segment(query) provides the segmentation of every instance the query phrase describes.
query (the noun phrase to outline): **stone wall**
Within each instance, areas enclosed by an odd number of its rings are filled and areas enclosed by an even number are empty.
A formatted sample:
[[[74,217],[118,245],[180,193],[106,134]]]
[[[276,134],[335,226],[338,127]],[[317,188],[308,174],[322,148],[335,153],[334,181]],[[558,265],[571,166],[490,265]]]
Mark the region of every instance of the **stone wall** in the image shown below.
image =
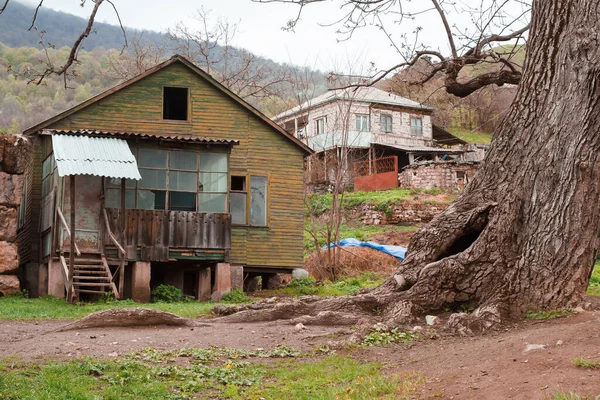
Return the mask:
[[[384,211],[377,210],[375,206],[368,204],[363,205],[358,212],[357,218],[365,225],[412,224],[431,221],[437,215],[446,209],[448,205],[447,203],[421,203],[406,201],[394,205],[392,209]]]
[[[15,135],[0,134],[0,295],[12,294],[20,289],[20,282],[18,276],[19,261],[17,240],[18,218],[18,209],[22,197],[26,160],[32,153],[31,141]]]
[[[399,186],[408,188],[427,189],[439,188],[446,190],[462,190],[473,178],[479,166],[479,162],[459,162],[451,161],[449,162],[432,162],[415,164],[407,166],[399,174]]]

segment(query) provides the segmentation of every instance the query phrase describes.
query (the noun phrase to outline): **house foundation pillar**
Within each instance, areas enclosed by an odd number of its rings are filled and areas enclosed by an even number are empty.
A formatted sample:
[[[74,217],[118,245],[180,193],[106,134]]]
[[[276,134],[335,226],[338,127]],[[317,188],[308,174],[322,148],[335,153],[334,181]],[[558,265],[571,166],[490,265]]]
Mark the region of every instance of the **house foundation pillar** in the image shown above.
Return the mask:
[[[60,298],[65,298],[65,284],[63,276],[61,270],[62,267],[60,261],[56,260],[57,261],[50,260],[48,266],[48,278],[47,282],[48,284],[47,289],[48,287],[47,293],[48,295]]]
[[[211,301],[220,301],[223,295],[230,292],[231,288],[231,280],[230,263],[217,263],[215,267],[215,282],[211,296]]]
[[[151,295],[150,285],[151,269],[151,262],[143,262],[137,261],[132,264],[132,299],[137,302],[149,302]]]
[[[244,270],[243,266],[239,265],[231,265],[230,268],[231,285],[231,289],[243,289],[244,283]]]
[[[199,269],[198,279],[198,289],[197,300],[202,302],[211,300],[211,272],[210,267],[204,267]]]

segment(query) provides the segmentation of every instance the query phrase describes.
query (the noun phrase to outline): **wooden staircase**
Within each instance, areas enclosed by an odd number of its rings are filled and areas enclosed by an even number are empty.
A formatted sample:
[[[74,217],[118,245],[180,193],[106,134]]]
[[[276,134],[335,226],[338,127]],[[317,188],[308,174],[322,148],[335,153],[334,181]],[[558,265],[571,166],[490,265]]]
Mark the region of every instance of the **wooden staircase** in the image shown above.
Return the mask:
[[[120,298],[118,290],[114,282],[113,275],[111,272],[106,259],[104,255],[99,253],[83,253],[74,257],[73,280],[73,284],[71,292],[73,293],[74,300],[79,299],[79,295],[82,293],[96,294],[103,295],[111,292],[116,299]],[[68,292],[68,285],[69,257],[60,256],[65,281],[65,285]]]

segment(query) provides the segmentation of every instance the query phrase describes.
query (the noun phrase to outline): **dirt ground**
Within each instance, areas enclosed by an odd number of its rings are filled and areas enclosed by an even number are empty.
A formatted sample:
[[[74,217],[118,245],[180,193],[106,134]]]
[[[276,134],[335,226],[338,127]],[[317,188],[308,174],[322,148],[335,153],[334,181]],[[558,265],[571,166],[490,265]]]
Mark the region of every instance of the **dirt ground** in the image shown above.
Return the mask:
[[[407,347],[399,345],[339,351],[356,358],[384,363],[386,373],[422,373],[429,380],[421,387],[417,398],[468,399],[548,399],[557,391],[568,393],[572,392],[592,399],[600,393],[600,370],[584,370],[576,368],[572,362],[577,356],[600,360],[600,311],[589,311],[565,318],[542,322],[534,321],[525,322],[502,332],[475,337],[440,336],[437,340],[426,339]],[[146,347],[169,349],[192,347],[224,346],[251,349],[260,348],[269,349],[283,344],[306,350],[320,343],[327,343],[336,332],[340,338],[350,333],[347,329],[311,326],[299,332],[284,322],[233,324],[209,323],[208,327],[171,327],[165,326],[96,328],[59,332],[52,331],[72,321],[1,321],[0,326],[0,357],[12,356],[31,361],[53,359],[63,360],[85,356],[112,358]],[[524,352],[528,344],[546,344],[546,348]]]

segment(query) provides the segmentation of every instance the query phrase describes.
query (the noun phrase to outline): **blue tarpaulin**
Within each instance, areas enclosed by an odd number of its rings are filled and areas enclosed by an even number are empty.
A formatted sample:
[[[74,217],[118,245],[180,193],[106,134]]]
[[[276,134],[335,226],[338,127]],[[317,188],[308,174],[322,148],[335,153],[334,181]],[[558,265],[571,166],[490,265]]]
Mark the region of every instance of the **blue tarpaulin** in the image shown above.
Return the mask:
[[[403,247],[399,246],[383,245],[378,243],[372,242],[367,242],[361,241],[355,238],[341,239],[339,246],[367,247],[384,252],[397,258],[402,261],[404,260],[407,249]],[[321,248],[326,249],[328,245],[325,245]],[[335,245],[332,242],[329,246],[332,247]]]

